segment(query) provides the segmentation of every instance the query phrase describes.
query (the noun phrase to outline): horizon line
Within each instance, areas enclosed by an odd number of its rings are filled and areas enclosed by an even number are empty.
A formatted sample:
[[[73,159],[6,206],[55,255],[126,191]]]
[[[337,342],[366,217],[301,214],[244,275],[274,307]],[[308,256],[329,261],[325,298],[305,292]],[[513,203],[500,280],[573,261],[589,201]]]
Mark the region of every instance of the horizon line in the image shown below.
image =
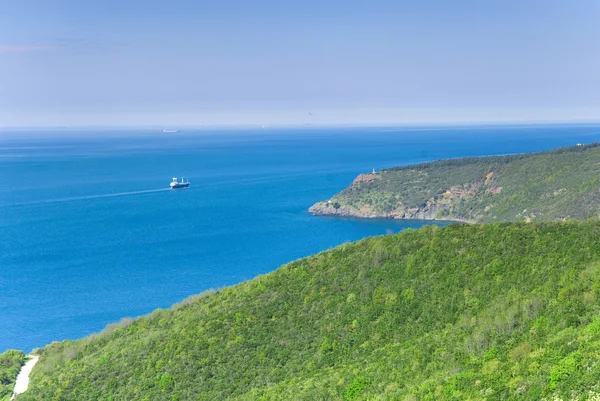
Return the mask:
[[[302,128],[347,127],[453,127],[476,126],[544,125],[587,124],[600,124],[600,119],[574,119],[552,120],[486,120],[431,122],[367,122],[363,123],[349,122],[291,123],[240,123],[174,124],[99,124],[47,125],[0,125],[0,130],[22,130],[29,129],[52,130],[65,130],[86,128],[103,129],[166,129],[170,130],[212,128]]]

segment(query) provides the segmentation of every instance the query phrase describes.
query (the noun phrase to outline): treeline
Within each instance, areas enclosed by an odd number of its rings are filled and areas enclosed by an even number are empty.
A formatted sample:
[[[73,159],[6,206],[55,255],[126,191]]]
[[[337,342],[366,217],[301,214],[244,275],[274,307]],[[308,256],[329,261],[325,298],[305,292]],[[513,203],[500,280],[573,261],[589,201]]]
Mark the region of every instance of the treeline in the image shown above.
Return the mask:
[[[600,394],[600,222],[581,222],[434,226],[363,240],[285,265],[271,274],[178,305],[174,310],[159,310],[146,317],[113,325],[103,334],[71,342],[55,343],[43,349],[29,389],[18,401],[85,400],[372,400],[409,399],[421,400],[592,399]]]
[[[455,167],[466,166],[476,164],[483,164],[491,167],[500,164],[505,164],[520,160],[526,159],[533,156],[554,155],[569,153],[581,152],[598,147],[600,143],[591,143],[593,144],[577,145],[568,147],[564,147],[540,152],[529,152],[525,153],[501,156],[487,156],[447,159],[410,165],[398,166],[382,170],[383,171],[421,170],[444,167]]]

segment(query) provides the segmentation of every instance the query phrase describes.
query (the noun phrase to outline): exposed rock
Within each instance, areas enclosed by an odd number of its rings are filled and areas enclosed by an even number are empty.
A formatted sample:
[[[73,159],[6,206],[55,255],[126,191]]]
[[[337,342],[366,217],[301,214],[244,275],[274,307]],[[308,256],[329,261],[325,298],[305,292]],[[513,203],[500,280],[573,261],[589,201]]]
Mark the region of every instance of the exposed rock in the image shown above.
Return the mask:
[[[367,182],[379,179],[380,177],[375,173],[369,173],[367,174],[359,174],[355,179],[352,184],[352,185],[356,185],[362,182]]]
[[[483,186],[482,181],[473,183],[457,186],[452,187],[446,190],[443,195],[448,198],[453,198],[459,200],[465,198],[471,198],[476,195],[477,190]]]
[[[502,190],[502,187],[500,187],[496,186],[496,180],[494,177],[494,172],[489,172],[485,177],[484,185],[488,186],[485,192],[494,195],[500,194]]]
[[[490,184],[492,179],[494,175],[494,173],[493,171],[486,174],[485,179],[485,184],[488,185]]]
[[[314,215],[325,215],[345,217],[369,217],[363,215],[357,210],[348,206],[341,206],[336,208],[334,202],[327,201],[325,202],[319,202],[309,208],[309,212]]]
[[[497,187],[489,186],[487,190],[486,188],[486,193],[491,193],[492,195],[496,195],[500,194],[503,188],[504,187]]]

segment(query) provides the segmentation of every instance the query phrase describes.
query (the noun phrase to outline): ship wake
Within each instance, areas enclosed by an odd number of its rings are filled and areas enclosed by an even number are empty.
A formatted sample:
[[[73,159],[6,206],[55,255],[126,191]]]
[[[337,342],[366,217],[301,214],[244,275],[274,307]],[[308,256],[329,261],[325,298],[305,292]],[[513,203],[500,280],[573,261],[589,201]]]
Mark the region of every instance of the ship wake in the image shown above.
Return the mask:
[[[42,200],[27,202],[8,204],[0,205],[5,207],[8,206],[23,206],[40,204],[57,203],[69,202],[87,200],[105,198],[139,195],[159,192],[170,191],[170,188],[161,188],[157,189],[134,191],[93,195],[79,196],[60,198]]]

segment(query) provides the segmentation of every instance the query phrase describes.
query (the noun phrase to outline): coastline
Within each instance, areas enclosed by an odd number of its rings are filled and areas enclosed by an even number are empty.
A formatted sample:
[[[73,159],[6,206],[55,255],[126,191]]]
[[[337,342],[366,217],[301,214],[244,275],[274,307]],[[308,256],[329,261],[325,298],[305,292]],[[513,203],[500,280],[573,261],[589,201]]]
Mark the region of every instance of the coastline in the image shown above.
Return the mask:
[[[386,214],[377,213],[366,207],[359,209],[347,206],[341,206],[335,207],[335,202],[327,201],[318,202],[309,208],[308,212],[314,216],[340,217],[343,218],[369,219],[406,220],[420,220],[433,221],[452,222],[468,224],[475,224],[479,221],[456,218],[457,217],[439,218],[434,215],[435,210],[425,209],[427,210],[418,209],[414,210],[392,211]]]

